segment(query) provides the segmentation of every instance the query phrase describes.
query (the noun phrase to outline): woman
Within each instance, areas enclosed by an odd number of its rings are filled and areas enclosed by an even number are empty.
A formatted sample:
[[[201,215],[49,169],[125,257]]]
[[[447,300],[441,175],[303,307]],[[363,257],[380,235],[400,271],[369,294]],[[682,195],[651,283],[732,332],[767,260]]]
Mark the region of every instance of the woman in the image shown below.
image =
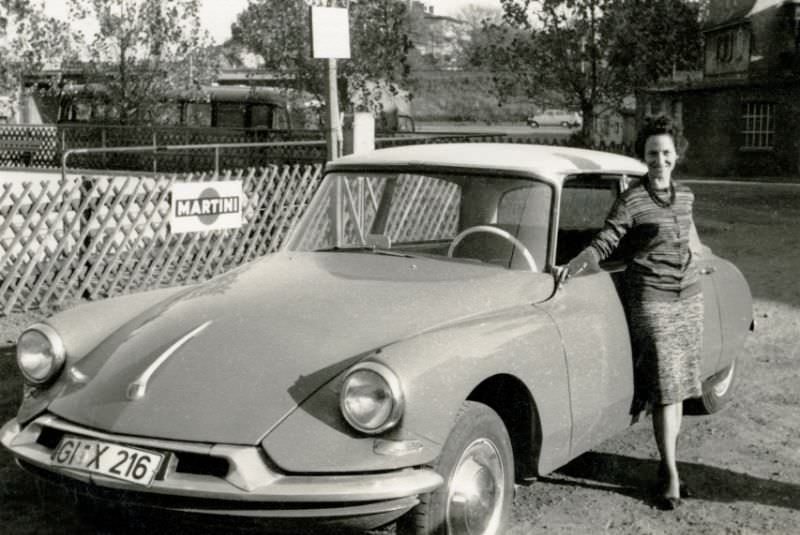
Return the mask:
[[[671,180],[677,159],[674,133],[668,120],[662,117],[648,122],[636,137],[636,153],[647,166],[647,174],[640,183],[621,194],[608,215],[604,227],[594,238],[589,246],[567,265],[567,276],[575,276],[591,264],[607,258],[625,236],[632,250],[632,258],[625,273],[624,296],[634,351],[636,388],[634,412],[638,413],[646,404],[652,405],[654,434],[661,458],[659,477],[662,486],[658,495],[659,507],[672,510],[680,505],[681,487],[676,460],[677,441],[681,425],[683,399],[701,396],[700,364],[703,329],[703,299],[695,261],[700,249],[692,218],[693,194],[689,188]]]

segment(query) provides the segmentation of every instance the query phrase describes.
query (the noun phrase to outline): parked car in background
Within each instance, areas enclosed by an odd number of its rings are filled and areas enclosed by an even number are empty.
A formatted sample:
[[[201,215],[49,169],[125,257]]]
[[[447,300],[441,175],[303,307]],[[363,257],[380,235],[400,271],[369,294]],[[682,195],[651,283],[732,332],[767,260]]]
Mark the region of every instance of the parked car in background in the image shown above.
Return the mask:
[[[528,145],[468,143],[400,147],[341,158],[327,165],[323,182],[281,250],[201,284],[142,293],[78,306],[28,327],[17,341],[17,360],[27,386],[18,415],[0,428],[0,441],[33,475],[59,481],[87,499],[170,511],[304,524],[307,533],[320,523],[374,528],[396,520],[399,534],[506,534],[516,482],[529,484],[629,426],[634,387],[631,341],[619,291],[625,256],[613,257],[596,268],[561,283],[559,268],[588,243],[619,194],[647,170],[632,158],[589,150]],[[749,285],[734,265],[705,249],[699,261],[706,307],[703,353],[704,397],[694,400],[701,411],[715,412],[731,398],[740,350],[753,321]]]
[[[547,109],[539,113],[527,117],[527,124],[535,129],[541,126],[560,126],[574,128],[582,127],[582,119],[580,113],[561,109]]]

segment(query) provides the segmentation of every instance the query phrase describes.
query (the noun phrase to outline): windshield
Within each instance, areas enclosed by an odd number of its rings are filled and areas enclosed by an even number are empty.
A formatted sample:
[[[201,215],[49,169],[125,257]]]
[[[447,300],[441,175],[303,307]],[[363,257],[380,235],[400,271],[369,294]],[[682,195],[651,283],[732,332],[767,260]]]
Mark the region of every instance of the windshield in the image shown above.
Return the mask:
[[[370,250],[408,255],[434,256],[488,264],[514,269],[529,269],[531,264],[523,249],[527,249],[531,261],[540,269],[545,266],[549,232],[552,192],[550,185],[525,178],[507,178],[457,174],[437,175],[410,173],[383,173],[379,174],[347,173],[327,176],[286,247],[291,251]]]

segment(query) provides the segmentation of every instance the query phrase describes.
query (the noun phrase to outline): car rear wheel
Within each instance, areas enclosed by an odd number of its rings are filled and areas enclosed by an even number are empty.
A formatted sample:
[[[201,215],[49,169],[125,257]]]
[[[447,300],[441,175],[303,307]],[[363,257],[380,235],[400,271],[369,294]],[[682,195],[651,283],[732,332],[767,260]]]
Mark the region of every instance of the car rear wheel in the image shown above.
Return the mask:
[[[562,127],[569,128],[570,126],[570,124],[568,122],[564,121],[563,120],[560,124]]]
[[[691,414],[712,414],[722,409],[732,399],[736,376],[736,360],[734,359],[728,367],[706,380],[702,385],[703,391],[702,397],[691,400],[687,411]]]
[[[507,430],[497,413],[487,406],[476,402],[465,402],[460,411],[453,429],[434,467],[444,478],[445,484],[432,493],[421,497],[421,503],[413,510],[398,521],[398,533],[402,535],[498,535],[506,532],[512,506],[514,483],[514,464],[512,447]]]
[[[539,123],[536,121],[530,120],[532,121],[528,121],[529,126],[533,128],[537,128],[539,127]]]

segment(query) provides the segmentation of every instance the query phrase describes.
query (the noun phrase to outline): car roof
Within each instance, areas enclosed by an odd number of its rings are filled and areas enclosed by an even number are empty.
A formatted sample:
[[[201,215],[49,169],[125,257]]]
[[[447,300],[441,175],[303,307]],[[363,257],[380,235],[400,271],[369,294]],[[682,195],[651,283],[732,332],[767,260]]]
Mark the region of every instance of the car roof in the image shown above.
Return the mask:
[[[326,170],[351,170],[369,168],[417,167],[422,168],[440,167],[450,169],[455,168],[529,174],[558,183],[563,182],[564,177],[577,174],[623,174],[637,176],[646,174],[646,167],[639,161],[629,157],[601,151],[555,146],[507,143],[455,143],[443,144],[410,145],[376,150],[356,155],[349,155],[327,164]]]

